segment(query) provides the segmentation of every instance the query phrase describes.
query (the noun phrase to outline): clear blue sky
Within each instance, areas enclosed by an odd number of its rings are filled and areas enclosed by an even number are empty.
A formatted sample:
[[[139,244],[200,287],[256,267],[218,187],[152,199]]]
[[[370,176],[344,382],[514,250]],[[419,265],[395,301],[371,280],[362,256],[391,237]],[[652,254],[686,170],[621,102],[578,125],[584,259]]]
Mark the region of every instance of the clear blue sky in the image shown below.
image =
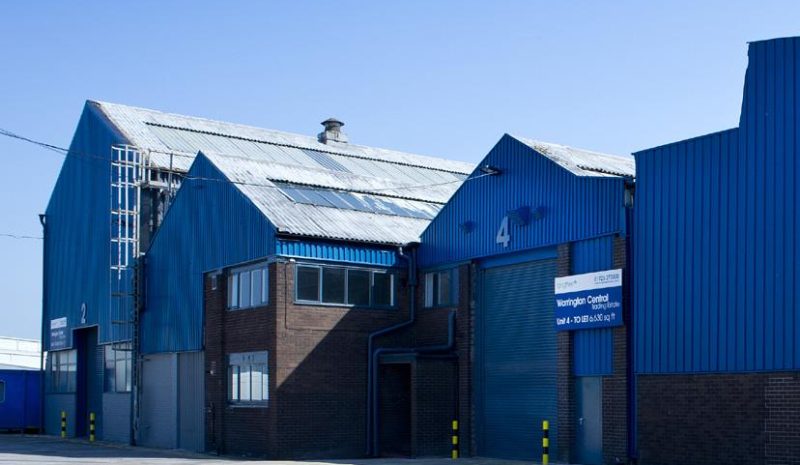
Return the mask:
[[[624,153],[738,125],[747,41],[800,34],[800,2],[734,1],[699,2],[585,1],[445,1],[207,2],[197,1],[75,2],[4,1],[0,22],[0,127],[61,146],[68,146],[84,101],[90,98],[315,135],[323,118],[338,116],[352,142],[477,162],[505,132],[612,153]],[[63,159],[57,154],[0,136],[0,233],[41,235],[37,215],[45,209]],[[41,241],[0,238],[0,335],[38,338],[41,307]]]

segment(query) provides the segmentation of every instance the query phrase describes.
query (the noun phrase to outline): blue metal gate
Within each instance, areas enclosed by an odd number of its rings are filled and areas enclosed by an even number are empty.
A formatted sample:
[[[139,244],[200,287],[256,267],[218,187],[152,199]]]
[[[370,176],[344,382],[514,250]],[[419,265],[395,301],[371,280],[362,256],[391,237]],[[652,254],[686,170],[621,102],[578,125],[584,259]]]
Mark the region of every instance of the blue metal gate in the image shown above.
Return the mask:
[[[555,457],[557,445],[557,372],[556,361],[557,349],[553,315],[553,290],[556,267],[556,260],[549,259],[493,268],[483,269],[481,279],[481,304],[477,310],[476,353],[476,399],[478,454],[482,456],[533,460],[541,457],[541,420],[550,420],[550,454]]]

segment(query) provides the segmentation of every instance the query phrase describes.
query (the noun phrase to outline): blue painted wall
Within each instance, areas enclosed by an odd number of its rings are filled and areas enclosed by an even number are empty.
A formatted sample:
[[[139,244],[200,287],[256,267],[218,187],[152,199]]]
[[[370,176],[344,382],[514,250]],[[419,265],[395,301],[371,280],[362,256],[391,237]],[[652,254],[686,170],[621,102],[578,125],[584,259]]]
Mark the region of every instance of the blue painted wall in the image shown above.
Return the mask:
[[[483,177],[465,182],[423,233],[419,254],[419,266],[426,267],[547,246],[616,233],[624,229],[624,179],[609,177],[577,177],[511,136],[505,134],[478,166],[491,165],[501,169],[503,174]],[[508,211],[523,206],[544,207],[547,213],[540,219],[534,219],[526,226],[511,224],[511,243],[506,247],[496,242],[496,236],[502,220]],[[468,221],[475,223],[472,232],[466,233],[458,226]],[[482,175],[477,169],[470,177]]]
[[[798,109],[800,90],[800,38],[790,38],[751,43],[740,123],[741,127],[636,153],[637,187],[634,227],[635,313],[635,367],[638,373],[729,372],[800,369],[800,247],[796,244],[800,225],[800,199],[797,137],[800,132]]]
[[[596,328],[574,331],[573,369],[576,376],[596,376],[612,374],[613,348],[613,328]],[[606,236],[597,238],[571,243],[571,274],[581,274],[612,269],[613,261],[614,236]]]
[[[43,319],[44,333],[43,348],[50,351],[49,320],[66,316],[68,320],[68,345],[72,345],[72,328],[97,325],[100,343],[124,338],[112,324],[109,312],[109,299],[110,157],[112,145],[127,142],[91,103],[87,103],[84,109],[46,210],[46,227],[44,237],[44,298]],[[86,324],[80,324],[82,302],[87,306]]]
[[[145,260],[145,308],[141,315],[142,349],[144,353],[202,350],[203,346],[203,274],[214,269],[273,255],[275,248],[275,229],[255,205],[231,183],[227,182],[225,177],[203,154],[198,154],[153,240]]]

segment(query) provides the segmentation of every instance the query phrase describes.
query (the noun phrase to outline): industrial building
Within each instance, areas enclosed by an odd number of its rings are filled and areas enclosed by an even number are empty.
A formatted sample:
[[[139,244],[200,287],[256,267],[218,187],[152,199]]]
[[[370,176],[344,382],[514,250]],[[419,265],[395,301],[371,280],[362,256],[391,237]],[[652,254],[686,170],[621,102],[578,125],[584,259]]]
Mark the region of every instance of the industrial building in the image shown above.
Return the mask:
[[[44,232],[43,342],[48,354],[44,405],[46,433],[58,432],[63,411],[69,436],[87,436],[89,414],[97,414],[97,438],[158,447],[280,458],[465,455],[538,460],[543,455],[543,423],[548,424],[546,452],[553,461],[576,463],[796,463],[800,453],[800,366],[797,225],[800,38],[751,43],[739,127],[638,152],[632,156],[604,154],[505,134],[477,166],[349,143],[337,119],[323,121],[324,132],[312,137],[101,102],[88,101],[43,220]]]
[[[420,326],[429,326],[449,308],[457,308],[458,332],[459,416],[462,425],[461,452],[468,455],[537,460],[543,455],[540,438],[542,421],[550,423],[549,451],[554,460],[582,463],[610,463],[627,460],[629,423],[627,416],[629,309],[626,299],[610,321],[558,326],[555,305],[557,277],[574,276],[617,269],[616,287],[628,289],[627,251],[634,171],[633,157],[609,155],[505,135],[480,163],[472,177],[484,176],[475,182],[463,184],[422,235],[418,266],[426,284]],[[450,296],[446,290],[457,282],[459,289]]]
[[[800,372],[800,248],[798,243],[800,195],[800,145],[800,37],[751,42],[738,127],[635,153],[637,180],[634,233],[634,329],[638,449],[641,463],[654,464],[689,463],[797,463],[800,458]]]
[[[340,122],[330,119],[316,138],[106,103],[89,101],[85,109],[42,222],[45,229],[44,314],[45,346],[49,351],[45,411],[47,432],[58,431],[62,412],[66,413],[68,436],[86,436],[89,414],[95,413],[97,438],[161,447],[274,456],[305,456],[315,453],[337,456],[362,455],[365,448],[365,417],[368,334],[405,318],[409,251],[403,248],[418,241],[419,235],[472,169],[472,165],[348,143]],[[225,292],[222,308],[210,305],[214,291]],[[216,284],[204,294],[203,275]],[[240,381],[235,392],[227,381],[229,374]],[[316,445],[306,439],[312,433],[320,439]],[[325,413],[324,405],[345,409]]]

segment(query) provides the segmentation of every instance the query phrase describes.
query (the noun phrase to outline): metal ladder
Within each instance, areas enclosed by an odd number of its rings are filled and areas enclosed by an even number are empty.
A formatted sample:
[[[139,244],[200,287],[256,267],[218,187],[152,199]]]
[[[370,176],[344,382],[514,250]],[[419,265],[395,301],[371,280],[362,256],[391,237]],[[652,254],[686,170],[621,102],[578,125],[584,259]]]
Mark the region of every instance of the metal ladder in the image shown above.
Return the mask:
[[[148,181],[148,156],[135,147],[127,145],[112,145],[110,171],[110,222],[109,315],[112,325],[112,350],[131,351],[132,407],[134,411],[131,427],[131,443],[135,444],[138,434],[138,406],[139,368],[138,363],[139,343],[139,315],[141,292],[141,206],[143,185]]]

